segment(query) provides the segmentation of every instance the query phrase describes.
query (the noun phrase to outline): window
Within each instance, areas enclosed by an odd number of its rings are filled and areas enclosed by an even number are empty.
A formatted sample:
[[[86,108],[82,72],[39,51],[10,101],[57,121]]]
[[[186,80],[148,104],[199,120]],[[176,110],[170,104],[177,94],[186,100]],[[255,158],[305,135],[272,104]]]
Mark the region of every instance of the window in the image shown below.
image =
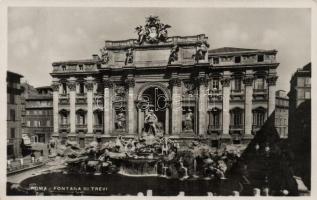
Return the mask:
[[[261,108],[259,108],[253,111],[253,125],[257,127],[261,127],[264,123],[265,119],[265,109]],[[282,124],[280,120],[280,124],[278,125],[281,125]],[[278,119],[276,119],[276,122],[278,122]]]
[[[27,127],[30,127],[31,126],[31,122],[29,121],[27,121]]]
[[[78,110],[77,113],[77,124],[80,125],[85,125],[86,123],[85,115],[85,111],[81,110]]]
[[[264,83],[265,85],[264,80],[264,78],[257,78],[256,80],[255,78],[254,85],[254,89],[259,90],[263,90],[264,88]]]
[[[230,125],[237,128],[242,126],[243,120],[243,110],[239,108],[236,108],[232,110],[230,114],[231,114],[231,116]]]
[[[15,117],[16,119],[15,114],[16,114],[14,109],[10,109],[10,120],[15,121]]]
[[[15,138],[15,128],[11,128],[10,131],[10,138]]]
[[[306,86],[305,85],[305,78],[303,77],[298,77],[297,80],[297,86],[302,87]]]
[[[67,94],[67,84],[66,83],[62,83],[62,92],[63,94]]]
[[[66,66],[64,64],[62,67],[62,71],[66,71]]]
[[[311,86],[311,78],[310,77],[306,77],[305,80],[305,86]]]
[[[62,124],[64,124],[64,125],[68,123],[67,120],[67,116],[66,115],[62,115]]]
[[[82,71],[83,71],[83,65],[79,65],[79,70]]]
[[[102,125],[103,123],[103,113],[100,111],[96,111],[95,114],[95,124],[98,125]]]
[[[219,57],[214,57],[213,60],[213,64],[219,64]]]
[[[9,96],[10,100],[9,98],[9,102],[12,104],[15,104],[15,95],[10,93]]]
[[[258,63],[259,62],[263,62],[264,60],[264,56],[262,55],[258,55],[257,58]]]
[[[84,84],[85,83],[81,82],[79,84],[79,92],[80,94],[84,94]]]
[[[46,122],[46,126],[49,127],[51,124],[50,120],[47,120]]]
[[[240,78],[236,78],[235,80],[234,78],[233,85],[233,90],[236,91],[241,91],[241,79]]]
[[[213,128],[218,128],[220,125],[220,112],[219,110],[215,110],[215,111],[210,112],[209,117],[209,126],[211,126]]]
[[[211,84],[211,88],[210,89],[212,90],[217,89],[215,90],[219,90],[219,80],[217,79],[212,79]]]
[[[300,88],[297,92],[297,98],[301,98],[301,99],[305,97],[304,95],[305,95],[304,91],[301,89]]]
[[[311,97],[311,93],[308,91],[306,91],[305,94],[305,99],[310,99]]]
[[[241,61],[241,56],[235,56],[234,59],[235,63],[240,63]]]

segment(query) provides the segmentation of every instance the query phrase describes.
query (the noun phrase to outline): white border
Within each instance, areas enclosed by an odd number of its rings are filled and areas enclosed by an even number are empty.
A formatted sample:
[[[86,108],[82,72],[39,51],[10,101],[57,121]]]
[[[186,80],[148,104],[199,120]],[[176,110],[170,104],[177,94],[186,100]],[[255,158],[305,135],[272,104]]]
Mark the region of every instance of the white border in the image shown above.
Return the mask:
[[[132,1],[124,0],[53,0],[0,0],[0,67],[1,71],[0,76],[0,94],[1,112],[0,121],[1,136],[0,143],[0,150],[1,154],[0,159],[0,170],[1,175],[0,184],[0,199],[62,199],[66,197],[62,196],[37,197],[33,196],[6,196],[6,133],[6,114],[7,110],[6,87],[7,51],[7,8],[10,7],[220,7],[224,8],[228,7],[261,8],[311,8],[312,12],[311,24],[312,22],[311,42],[312,74],[312,88],[315,88],[316,84],[316,69],[314,69],[314,63],[317,63],[317,50],[316,46],[317,42],[316,35],[317,26],[316,22],[317,16],[316,12],[317,4],[317,0],[232,0],[180,0],[154,0],[150,1],[142,0],[130,0]],[[317,143],[317,137],[314,133],[317,129],[316,123],[317,119],[315,113],[317,102],[316,97],[317,97],[316,92],[312,89],[312,172],[311,197],[301,197],[301,199],[316,199],[316,186],[317,180],[315,168],[316,168],[316,158],[315,151]],[[108,197],[102,196],[98,197],[78,196],[67,196],[67,199],[133,199],[137,198],[144,199],[148,197],[140,197],[130,196],[118,197],[114,196]],[[190,197],[192,199],[222,198],[231,199],[237,199],[237,197],[206,197]],[[153,199],[166,199],[166,197],[150,197]],[[256,197],[259,198],[274,199],[279,197]],[[170,197],[168,198],[182,199],[187,197]],[[244,199],[252,199],[255,197],[238,197]]]

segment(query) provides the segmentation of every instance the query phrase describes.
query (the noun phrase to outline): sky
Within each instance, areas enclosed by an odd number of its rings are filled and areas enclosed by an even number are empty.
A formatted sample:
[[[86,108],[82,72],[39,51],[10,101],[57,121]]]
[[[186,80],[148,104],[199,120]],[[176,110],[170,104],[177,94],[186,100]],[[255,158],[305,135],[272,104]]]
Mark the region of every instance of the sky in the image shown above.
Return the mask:
[[[210,49],[224,47],[230,47],[264,49],[274,49],[278,50],[277,60],[280,64],[277,70],[279,78],[277,82],[277,89],[289,91],[289,82],[292,75],[296,70],[311,61],[311,26],[310,9],[302,8],[129,8],[83,7],[10,7],[8,11],[8,69],[15,72],[22,74],[29,83],[37,87],[51,84],[52,63],[56,61],[91,58],[92,54],[99,53],[99,49],[104,46],[104,40],[123,40],[138,37],[134,29],[138,25],[144,25],[146,16],[155,15],[160,17],[161,22],[173,26],[169,30],[169,36],[186,36],[204,34],[209,38]]]

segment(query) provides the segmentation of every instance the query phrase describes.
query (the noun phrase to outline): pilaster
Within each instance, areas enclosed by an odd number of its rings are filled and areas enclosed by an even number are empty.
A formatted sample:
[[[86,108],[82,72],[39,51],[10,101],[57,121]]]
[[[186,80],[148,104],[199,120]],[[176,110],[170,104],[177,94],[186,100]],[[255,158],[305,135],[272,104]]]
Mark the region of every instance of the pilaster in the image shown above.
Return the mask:
[[[230,111],[230,83],[231,81],[230,72],[224,72],[224,75],[221,80],[223,96],[223,117],[222,123],[223,137],[228,137],[229,135],[230,116],[229,109]]]
[[[87,132],[88,134],[92,134],[93,132],[93,94],[94,82],[94,78],[92,77],[87,77],[86,80],[85,84],[87,92]]]
[[[248,74],[244,77],[243,82],[245,86],[245,117],[244,128],[245,126],[244,132],[245,130],[244,135],[246,137],[250,137],[252,132],[252,106],[253,88],[253,82],[254,78],[253,75],[248,75]]]
[[[53,80],[52,88],[53,90],[53,135],[58,136],[59,129],[58,128],[59,123],[58,116],[59,116],[58,111],[59,94],[59,85],[60,85],[57,79]]]
[[[110,90],[113,86],[113,85],[112,81],[107,78],[109,77],[103,77],[104,93],[104,133],[106,136],[110,136],[110,119],[111,115],[110,108],[111,101],[110,94]]]
[[[180,93],[181,85],[181,80],[178,78],[174,78],[170,79],[170,84],[172,92],[172,103],[171,101],[172,107],[172,128],[171,133],[172,135],[176,135],[180,134],[181,130],[182,111],[181,104],[181,91]]]
[[[266,80],[268,84],[268,115],[266,116],[270,117],[272,113],[273,113],[275,109],[276,93],[276,82],[278,78],[279,77],[274,74],[273,75],[269,75]]]
[[[128,105],[127,103],[128,109],[128,134],[133,135],[134,133],[134,122],[137,120],[134,120],[134,90],[135,82],[134,78],[127,78],[125,82],[128,89]]]
[[[197,82],[198,80],[199,88],[199,99],[198,104],[199,102],[198,109],[199,114],[198,123],[199,124],[198,131],[199,135],[202,136],[207,132],[207,125],[206,121],[207,111],[207,93],[208,79],[205,77],[198,77]]]
[[[76,78],[72,77],[68,79],[68,84],[69,92],[70,104],[70,133],[73,134],[75,133],[76,129],[76,121],[75,110],[76,92]]]

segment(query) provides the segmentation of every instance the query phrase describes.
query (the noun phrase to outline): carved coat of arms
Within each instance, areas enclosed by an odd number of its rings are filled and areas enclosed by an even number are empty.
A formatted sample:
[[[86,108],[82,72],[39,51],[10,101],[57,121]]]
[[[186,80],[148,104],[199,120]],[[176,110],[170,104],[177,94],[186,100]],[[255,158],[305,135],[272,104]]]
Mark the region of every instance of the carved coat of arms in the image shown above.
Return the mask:
[[[144,43],[144,42],[151,43],[165,42],[167,40],[168,36],[168,34],[167,29],[171,27],[170,25],[166,24],[160,23],[160,19],[156,16],[151,16],[147,18],[146,19],[146,23],[144,26],[144,27],[140,25],[135,28],[138,34],[138,42],[140,45]]]

